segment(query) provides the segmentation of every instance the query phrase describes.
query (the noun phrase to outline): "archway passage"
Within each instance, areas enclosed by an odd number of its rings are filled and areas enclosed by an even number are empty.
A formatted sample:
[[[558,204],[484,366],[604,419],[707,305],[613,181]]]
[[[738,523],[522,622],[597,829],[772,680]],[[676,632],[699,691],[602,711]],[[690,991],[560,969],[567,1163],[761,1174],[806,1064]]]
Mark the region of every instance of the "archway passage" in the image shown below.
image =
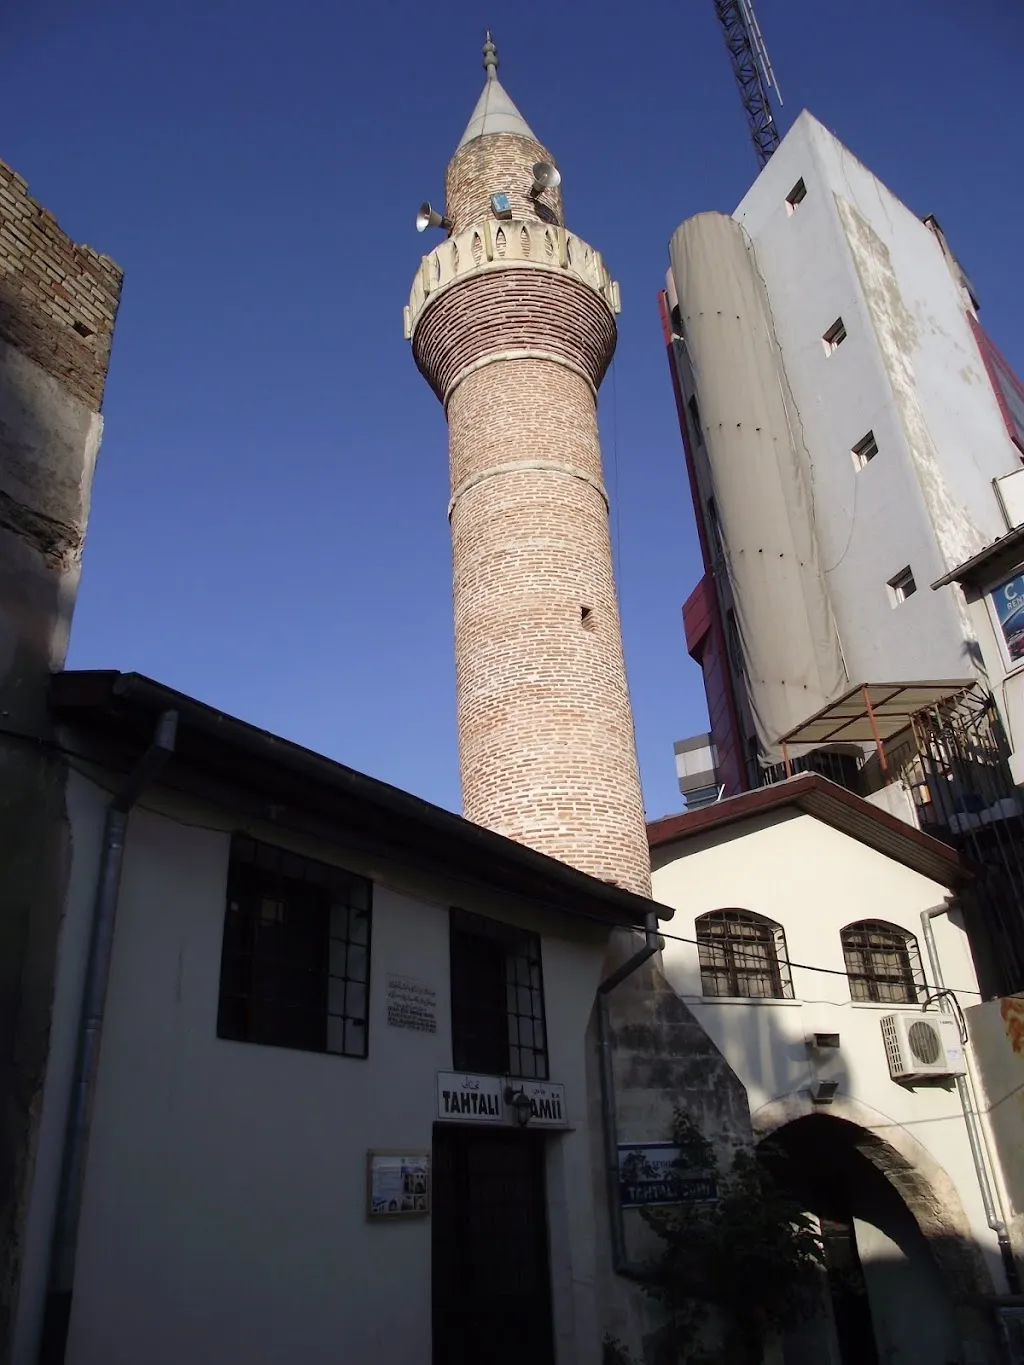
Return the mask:
[[[879,1159],[884,1146],[876,1136],[857,1125],[835,1117],[815,1114],[790,1121],[761,1142],[760,1154],[775,1175],[820,1221],[826,1256],[819,1317],[788,1336],[784,1344],[785,1365],[921,1365],[946,1365],[963,1359],[954,1306],[931,1245]]]

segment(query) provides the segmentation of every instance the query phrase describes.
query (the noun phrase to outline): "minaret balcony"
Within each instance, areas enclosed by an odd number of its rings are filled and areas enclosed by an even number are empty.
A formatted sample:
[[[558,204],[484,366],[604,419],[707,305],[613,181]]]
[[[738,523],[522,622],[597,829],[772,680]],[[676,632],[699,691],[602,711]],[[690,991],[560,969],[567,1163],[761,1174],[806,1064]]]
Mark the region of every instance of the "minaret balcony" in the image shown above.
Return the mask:
[[[527,268],[571,276],[600,295],[614,315],[621,311],[619,284],[610,277],[599,252],[564,227],[535,220],[495,220],[485,219],[454,235],[423,257],[404,314],[405,338],[411,339],[421,315],[429,302],[452,284],[489,271]]]

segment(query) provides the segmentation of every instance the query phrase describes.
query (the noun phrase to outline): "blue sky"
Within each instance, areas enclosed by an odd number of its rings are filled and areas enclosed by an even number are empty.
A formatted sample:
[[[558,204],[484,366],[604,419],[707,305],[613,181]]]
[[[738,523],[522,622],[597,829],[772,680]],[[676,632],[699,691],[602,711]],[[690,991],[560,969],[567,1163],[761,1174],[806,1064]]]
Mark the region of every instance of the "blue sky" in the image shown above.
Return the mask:
[[[436,802],[458,809],[444,420],[402,337],[401,311],[424,244],[411,221],[421,198],[443,199],[443,171],[482,87],[481,31],[494,27],[503,83],[563,169],[568,223],[604,252],[624,294],[618,357],[602,392],[602,422],[626,644],[648,815],[679,809],[671,743],[707,724],[700,674],[686,655],[679,608],[699,576],[699,556],[656,306],[672,228],[694,211],[733,208],[757,171],[711,0],[494,5],[338,4],[336,0],[181,0],[172,6],[125,0],[7,0],[0,63],[0,151],[72,235],[111,255],[126,269],[70,666],[135,669]],[[936,212],[982,298],[982,321],[1018,372],[1024,371],[1024,285],[1020,240],[1024,200],[1018,90],[1024,11],[1014,0],[859,0],[858,5],[760,0],[759,14],[785,98],[783,127],[806,105],[918,213]]]

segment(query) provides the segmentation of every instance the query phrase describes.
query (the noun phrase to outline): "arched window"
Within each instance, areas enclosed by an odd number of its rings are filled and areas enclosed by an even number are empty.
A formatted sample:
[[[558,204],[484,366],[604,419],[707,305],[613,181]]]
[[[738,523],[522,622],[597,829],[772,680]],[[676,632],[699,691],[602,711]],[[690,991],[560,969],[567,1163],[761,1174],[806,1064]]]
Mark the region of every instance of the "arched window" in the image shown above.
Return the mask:
[[[707,996],[792,999],[793,992],[783,930],[781,926],[759,915],[741,909],[722,909],[699,916],[696,926],[703,995]]]
[[[925,984],[916,939],[912,934],[890,923],[872,920],[866,920],[847,926],[840,932],[852,1000],[897,1004],[917,1002]]]

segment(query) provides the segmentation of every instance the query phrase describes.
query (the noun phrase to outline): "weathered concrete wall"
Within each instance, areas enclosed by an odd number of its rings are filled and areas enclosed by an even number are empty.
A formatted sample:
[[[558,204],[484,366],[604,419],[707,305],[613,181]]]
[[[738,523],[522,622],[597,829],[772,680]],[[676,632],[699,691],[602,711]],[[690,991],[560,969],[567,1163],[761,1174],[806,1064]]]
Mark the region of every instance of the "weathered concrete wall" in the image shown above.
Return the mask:
[[[47,1054],[57,943],[70,849],[64,802],[66,773],[47,720],[45,701],[48,676],[63,665],[79,576],[92,478],[102,427],[99,412],[122,273],[110,260],[74,243],[27,193],[26,183],[0,161],[0,906],[0,1249],[0,1360],[5,1359],[20,1268],[24,1207]]]
[[[954,587],[931,593],[925,586],[1005,531],[991,480],[1019,467],[1020,457],[1009,438],[971,329],[966,303],[935,235],[816,120],[804,111],[734,214],[752,238],[810,466],[811,513],[849,673],[854,678],[969,678],[977,669],[973,629]],[[895,610],[886,583],[909,564],[919,590]],[[879,453],[859,470],[850,451],[871,430]],[[821,338],[840,316],[848,337],[834,354],[827,354]],[[793,212],[786,198],[799,179],[807,195]]]
[[[609,998],[614,1054],[615,1095],[619,1144],[671,1141],[675,1106],[680,1105],[720,1153],[722,1167],[726,1169],[736,1148],[753,1144],[746,1089],[711,1038],[673,989],[660,968],[660,954],[614,990]],[[596,1260],[603,1331],[627,1346],[638,1361],[655,1358],[661,1317],[657,1304],[632,1281],[613,1272],[603,1179],[595,1193],[599,1240]],[[636,1265],[655,1255],[661,1246],[635,1209],[624,1210],[627,1259]],[[592,1097],[590,1122],[594,1170],[604,1172],[604,1154],[600,1149],[601,1117],[598,1102],[596,1029],[592,1029],[590,1093]],[[616,942],[605,968],[610,972],[638,945],[639,940]]]

